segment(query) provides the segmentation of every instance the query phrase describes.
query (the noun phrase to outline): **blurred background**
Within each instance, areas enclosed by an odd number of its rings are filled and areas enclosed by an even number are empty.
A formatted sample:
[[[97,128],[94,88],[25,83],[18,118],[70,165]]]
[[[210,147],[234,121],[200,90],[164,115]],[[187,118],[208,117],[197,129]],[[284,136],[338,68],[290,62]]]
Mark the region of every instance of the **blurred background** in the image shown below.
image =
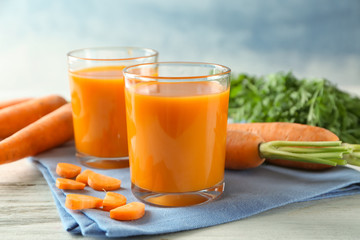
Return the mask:
[[[243,73],[261,75],[283,71],[291,71],[298,77],[324,77],[344,88],[351,90],[360,86],[360,0],[354,0],[234,0],[184,0],[180,1],[150,0],[61,0],[0,0],[0,99],[21,96],[34,96],[56,93],[69,97],[69,87],[67,73],[66,53],[76,48],[107,46],[136,46],[152,48],[160,52],[159,61],[200,61],[218,63],[230,67],[234,74]]]

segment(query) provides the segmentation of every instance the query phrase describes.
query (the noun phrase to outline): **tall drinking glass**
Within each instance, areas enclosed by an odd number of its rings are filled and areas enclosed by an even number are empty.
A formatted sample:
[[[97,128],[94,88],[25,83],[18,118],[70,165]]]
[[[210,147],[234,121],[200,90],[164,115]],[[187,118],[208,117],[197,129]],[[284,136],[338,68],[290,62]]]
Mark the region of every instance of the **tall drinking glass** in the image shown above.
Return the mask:
[[[132,187],[132,191],[135,196],[143,201],[154,205],[174,207],[200,204],[216,198],[222,194],[224,187],[224,171],[227,119],[229,94],[230,68],[221,65],[205,63],[179,62],[162,62],[131,66],[124,69],[125,85],[125,91],[130,168]]]
[[[89,166],[97,168],[119,168],[128,166],[128,152],[124,90],[123,69],[127,66],[143,63],[149,63],[157,61],[158,54],[155,50],[143,48],[129,47],[104,47],[100,48],[92,48],[75,50],[68,53],[68,61],[72,108],[73,114],[76,154],[82,163]]]

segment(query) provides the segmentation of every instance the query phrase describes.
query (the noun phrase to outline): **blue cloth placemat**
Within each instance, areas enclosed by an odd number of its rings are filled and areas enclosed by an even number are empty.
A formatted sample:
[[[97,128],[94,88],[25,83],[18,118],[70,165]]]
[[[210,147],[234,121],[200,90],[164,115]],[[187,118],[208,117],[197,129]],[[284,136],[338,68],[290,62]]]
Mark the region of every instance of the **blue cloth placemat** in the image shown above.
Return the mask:
[[[135,221],[117,221],[109,218],[109,212],[93,209],[89,209],[82,211],[73,211],[64,207],[66,193],[76,193],[87,194],[102,198],[106,196],[104,192],[95,191],[88,187],[84,190],[61,190],[56,188],[55,181],[58,176],[55,171],[58,162],[66,162],[80,165],[74,155],[75,150],[72,142],[61,147],[53,149],[30,159],[42,173],[52,191],[64,228],[70,233],[90,236],[124,237],[128,236],[162,234],[211,226],[245,218],[264,211],[295,202],[314,200],[356,194],[360,194],[360,172],[350,168],[342,167],[337,167],[327,171],[319,172],[311,172],[289,169],[268,165],[264,165],[255,169],[243,171],[226,171],[225,178],[226,185],[224,194],[220,199],[204,205],[178,208],[162,208],[146,205],[146,213],[144,217]],[[137,201],[132,194],[130,187],[129,168],[124,169],[104,170],[95,169],[96,172],[102,173],[122,180],[122,187],[118,192],[126,196],[129,202]],[[83,170],[87,168],[82,166]]]

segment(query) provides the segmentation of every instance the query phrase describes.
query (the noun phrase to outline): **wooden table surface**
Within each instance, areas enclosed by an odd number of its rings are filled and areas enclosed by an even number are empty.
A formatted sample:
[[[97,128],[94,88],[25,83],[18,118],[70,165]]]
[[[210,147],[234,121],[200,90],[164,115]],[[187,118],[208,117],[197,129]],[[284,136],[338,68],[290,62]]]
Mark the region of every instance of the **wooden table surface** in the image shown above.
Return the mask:
[[[345,240],[360,239],[360,194],[357,195],[292,204],[265,212],[246,219],[201,229],[162,235],[138,237],[129,239],[185,239],[189,240],[216,239],[274,239],[278,240],[285,239],[340,239]],[[28,160],[24,159],[13,163],[0,166],[0,240],[33,239],[39,240],[44,239],[73,239],[78,238],[91,239],[86,237],[70,235],[63,228],[50,189],[39,171]]]

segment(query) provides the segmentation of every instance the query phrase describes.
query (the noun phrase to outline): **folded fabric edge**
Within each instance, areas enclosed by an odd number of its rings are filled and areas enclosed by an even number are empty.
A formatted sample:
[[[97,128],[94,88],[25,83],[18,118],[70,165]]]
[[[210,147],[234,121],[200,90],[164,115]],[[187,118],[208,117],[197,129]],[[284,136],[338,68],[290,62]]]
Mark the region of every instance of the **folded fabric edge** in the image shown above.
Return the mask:
[[[341,197],[349,196],[353,195],[360,194],[360,184],[358,183],[349,183],[349,184],[339,189],[336,189],[331,191],[327,193],[322,194],[303,201],[311,201],[325,199]]]
[[[37,161],[37,159],[32,157],[28,158],[28,160],[35,164],[42,174],[46,181],[50,189],[57,208],[58,209],[60,218],[63,226],[66,231],[72,234],[77,235],[82,234],[80,235],[87,236],[98,237],[102,237],[106,236],[104,231],[97,227],[98,228],[96,232],[91,231],[93,232],[90,233],[86,232],[86,229],[82,229],[80,225],[77,222],[64,208],[57,197],[57,192],[56,194],[53,190],[53,186],[51,186],[51,184],[55,184],[54,180],[53,180],[49,171],[41,162]],[[94,219],[89,218],[86,214],[82,213],[82,215],[88,219],[88,221],[90,221],[93,223],[88,224],[88,226],[93,224],[98,225],[92,220]]]
[[[66,213],[72,220],[72,224],[69,224],[65,227],[65,225],[67,218],[65,214],[63,217],[66,219],[61,219],[65,228],[69,232],[73,234],[81,234],[85,236],[94,237],[104,236],[111,237],[120,237],[117,235],[112,235],[112,233],[107,232],[103,231],[100,235],[100,232],[88,232],[85,230],[81,230],[81,228],[76,221],[64,208],[57,197],[57,193],[53,189],[54,180],[50,173],[48,168],[35,158],[30,158],[31,162],[37,165],[37,167],[41,172],[45,179],[46,179],[55,200],[57,204],[56,205],[59,210],[59,213]],[[360,193],[360,187],[357,181],[353,183],[348,183],[339,189],[335,189],[329,192],[316,195],[315,197],[301,199],[295,202],[303,202],[308,201],[318,200],[343,196],[352,195]],[[284,203],[272,206],[272,207],[255,212],[245,215],[240,218],[233,218],[222,221],[212,225],[200,226],[191,229],[193,230],[201,228],[213,226],[243,219],[275,208],[284,206],[290,204],[294,202],[284,202]],[[154,233],[143,232],[135,236],[150,235],[154,235]],[[171,232],[165,231],[156,233],[157,234],[167,234]],[[184,229],[185,230],[174,231],[171,233],[185,231],[191,230],[190,229]],[[96,224],[94,220],[90,218],[84,213],[82,214],[88,218]],[[120,236],[123,237],[128,237],[136,235],[131,235],[127,236]],[[63,216],[60,214],[60,219]]]
[[[51,190],[52,196],[55,201],[56,206],[59,211],[59,215],[63,224],[65,230],[75,234],[81,233],[79,226],[72,216],[65,211],[61,206],[59,201],[56,197],[56,193],[53,192],[51,186],[49,186]],[[28,159],[34,164],[38,166],[37,167],[42,174],[46,181],[48,185],[50,185],[53,181],[47,172],[48,170],[39,162],[34,158],[33,159],[32,157]],[[64,214],[66,216],[66,220],[64,216]],[[71,223],[68,222],[70,221]]]

